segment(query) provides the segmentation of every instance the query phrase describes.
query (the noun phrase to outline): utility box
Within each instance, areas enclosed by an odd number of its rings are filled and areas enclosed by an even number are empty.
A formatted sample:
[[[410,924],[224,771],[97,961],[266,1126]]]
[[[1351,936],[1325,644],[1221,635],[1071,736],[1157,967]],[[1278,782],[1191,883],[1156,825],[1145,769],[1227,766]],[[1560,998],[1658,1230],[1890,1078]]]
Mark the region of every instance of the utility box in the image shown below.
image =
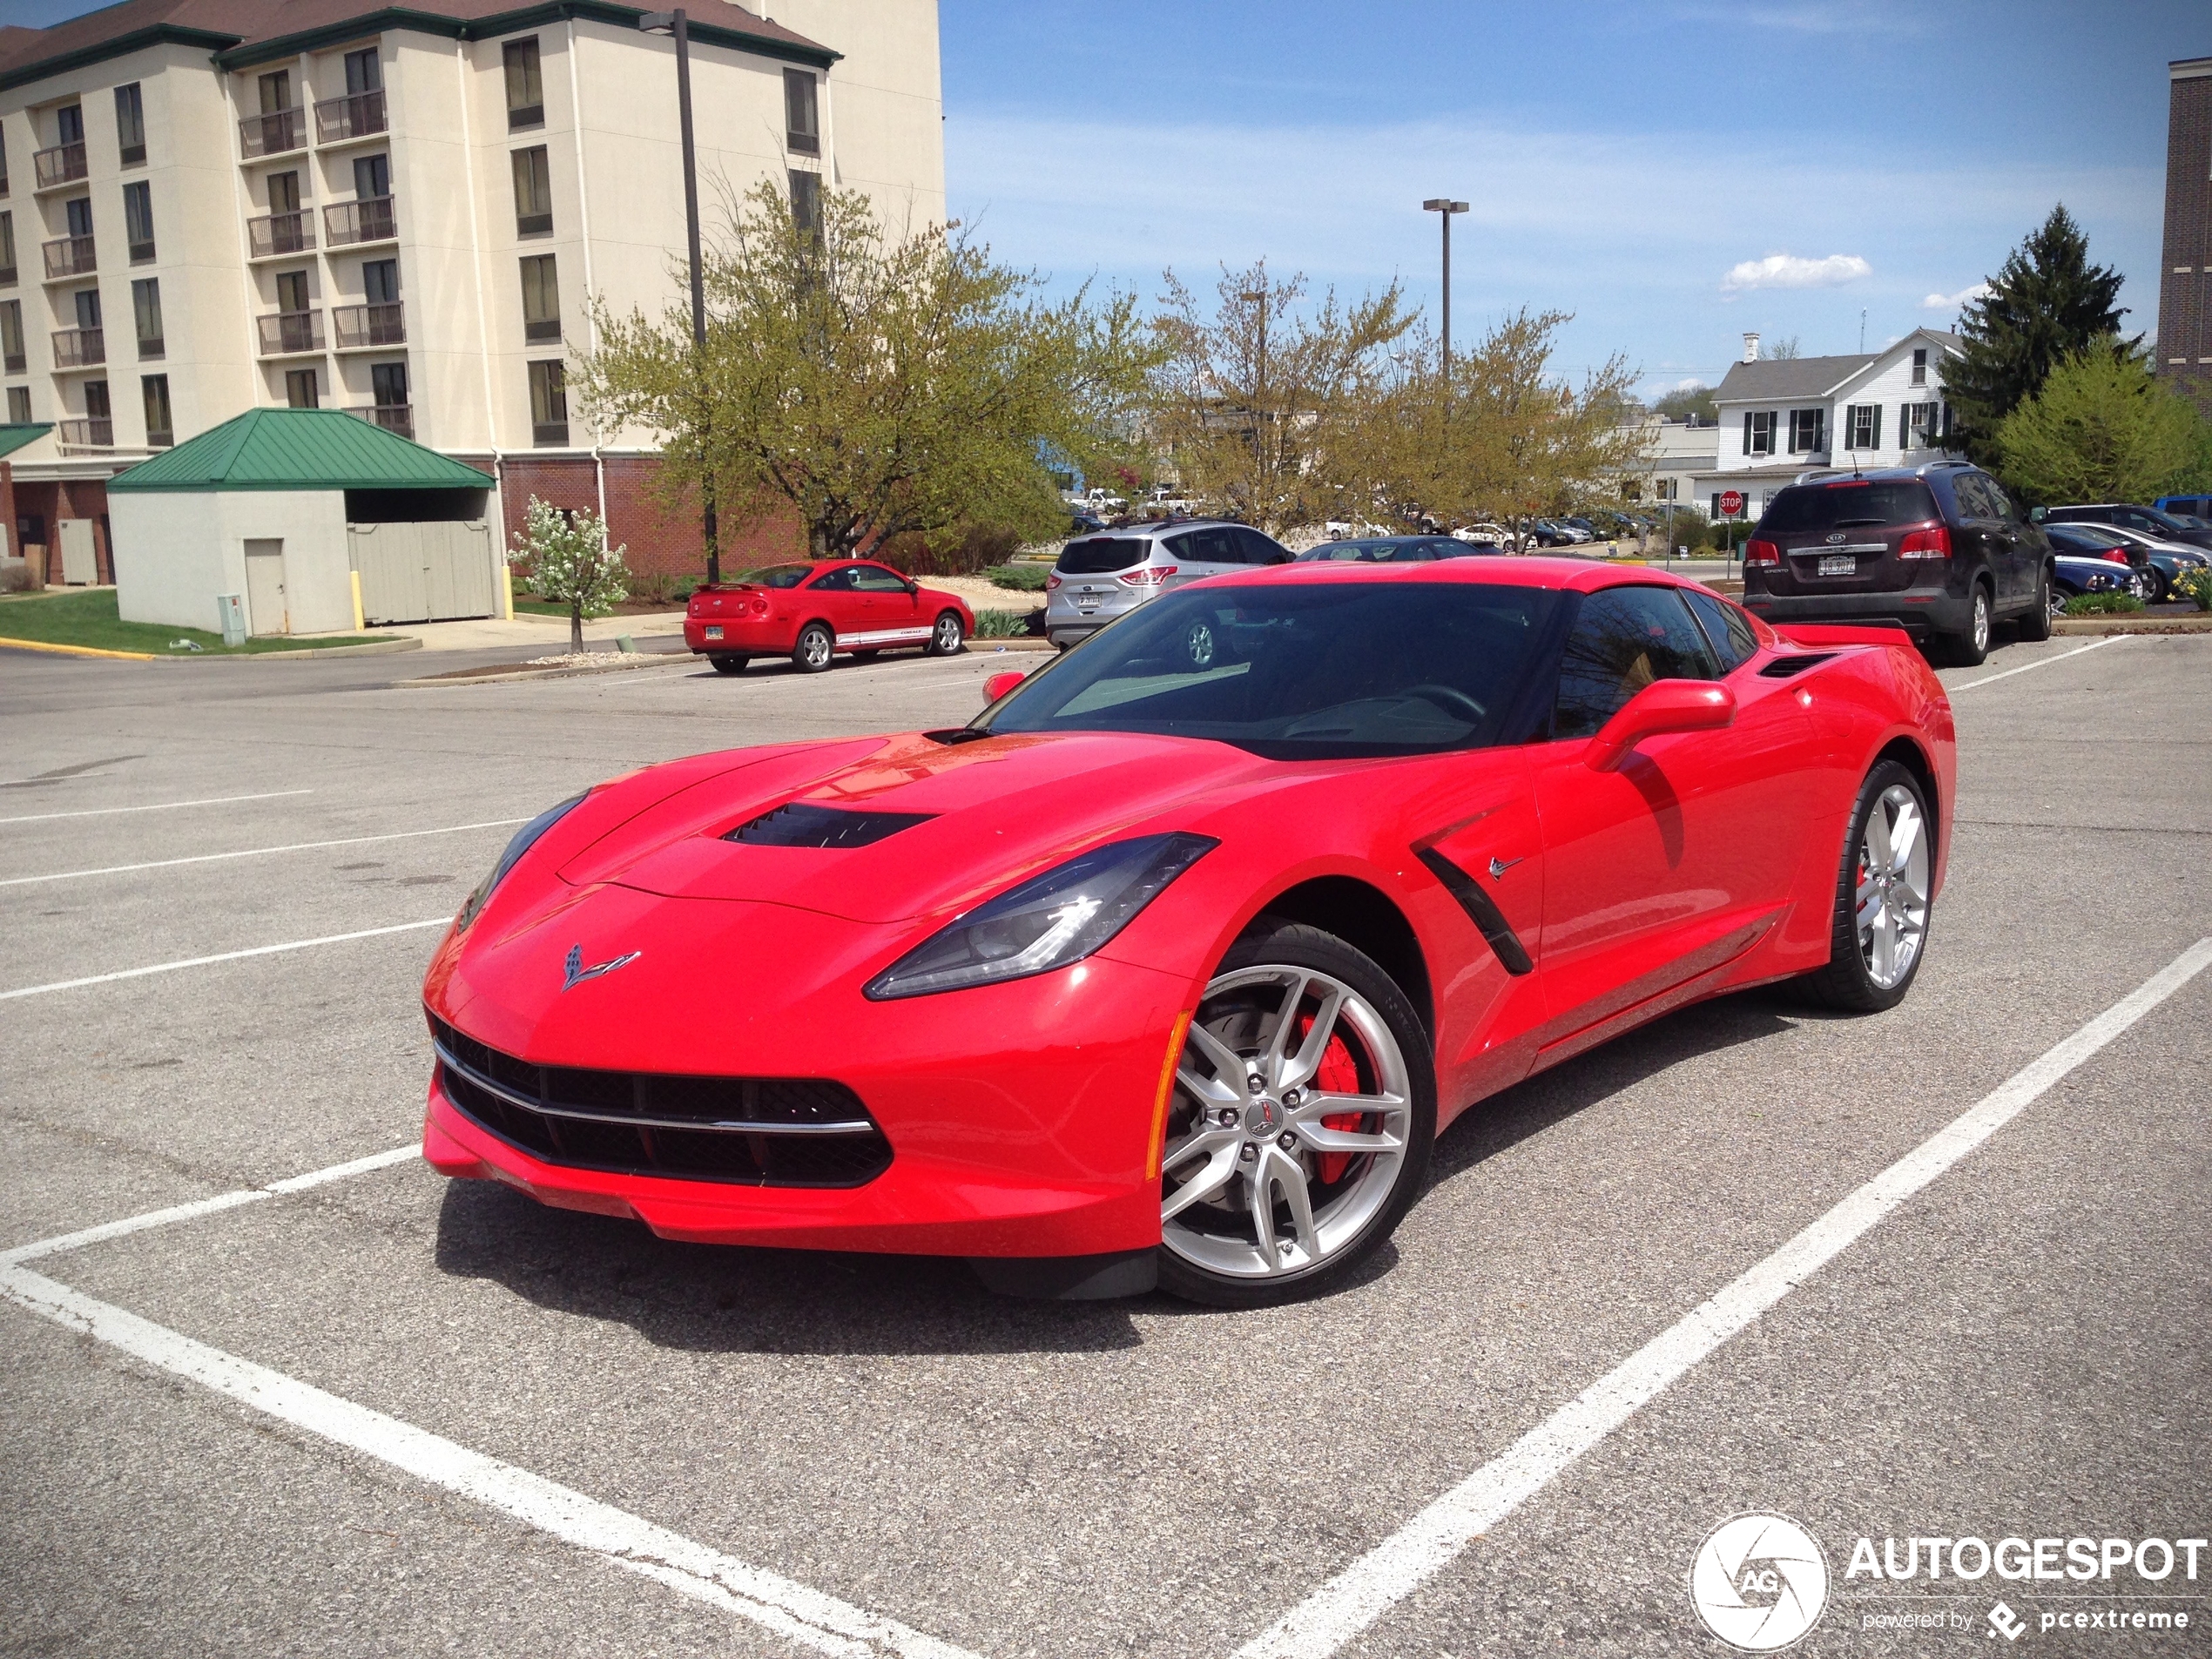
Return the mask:
[[[234,648],[242,646],[247,639],[247,624],[243,597],[237,594],[221,594],[217,596],[219,626],[225,646]]]

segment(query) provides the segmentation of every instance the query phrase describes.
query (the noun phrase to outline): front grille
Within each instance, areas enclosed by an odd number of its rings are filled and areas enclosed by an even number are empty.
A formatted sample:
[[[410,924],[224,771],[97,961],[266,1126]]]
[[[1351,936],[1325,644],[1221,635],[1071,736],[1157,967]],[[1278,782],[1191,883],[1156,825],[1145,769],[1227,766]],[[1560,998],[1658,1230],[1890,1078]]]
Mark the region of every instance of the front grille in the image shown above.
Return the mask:
[[[433,1017],[430,1022],[447,1095],[455,1105],[482,1127],[545,1163],[620,1173],[770,1186],[853,1187],[881,1175],[893,1158],[889,1143],[857,1096],[843,1084],[822,1079],[718,1077],[543,1067],[496,1050]]]

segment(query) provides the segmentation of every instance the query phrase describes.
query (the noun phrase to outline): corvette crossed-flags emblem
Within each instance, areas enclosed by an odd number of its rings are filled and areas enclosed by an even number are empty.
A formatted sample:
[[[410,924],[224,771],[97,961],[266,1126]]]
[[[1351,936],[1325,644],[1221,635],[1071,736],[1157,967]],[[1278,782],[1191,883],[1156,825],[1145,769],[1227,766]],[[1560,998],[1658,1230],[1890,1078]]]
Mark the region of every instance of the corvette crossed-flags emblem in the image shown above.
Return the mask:
[[[611,973],[637,960],[642,954],[642,951],[633,951],[587,968],[583,965],[580,943],[571,945],[564,961],[564,977],[562,989],[565,992],[581,982]]]

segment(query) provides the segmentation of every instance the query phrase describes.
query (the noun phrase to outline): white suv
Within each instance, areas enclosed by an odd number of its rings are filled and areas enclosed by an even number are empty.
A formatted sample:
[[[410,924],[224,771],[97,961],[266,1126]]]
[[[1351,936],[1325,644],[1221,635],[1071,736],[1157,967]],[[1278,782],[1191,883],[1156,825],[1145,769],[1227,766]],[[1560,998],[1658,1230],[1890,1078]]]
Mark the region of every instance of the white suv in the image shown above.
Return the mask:
[[[1105,531],[1070,541],[1064,547],[1049,580],[1045,631],[1053,643],[1065,650],[1164,590],[1204,577],[1252,566],[1288,563],[1294,556],[1278,543],[1251,527],[1221,521],[1170,521]]]

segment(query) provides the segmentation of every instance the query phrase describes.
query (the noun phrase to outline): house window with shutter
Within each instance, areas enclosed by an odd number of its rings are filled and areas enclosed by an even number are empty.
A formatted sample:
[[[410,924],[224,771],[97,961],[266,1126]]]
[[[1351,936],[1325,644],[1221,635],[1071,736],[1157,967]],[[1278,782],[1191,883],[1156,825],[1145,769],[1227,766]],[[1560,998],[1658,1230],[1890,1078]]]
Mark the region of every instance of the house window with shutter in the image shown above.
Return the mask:
[[[1881,446],[1881,405],[1848,405],[1846,411],[1846,448],[1853,450],[1878,449]]]
[[[1810,454],[1825,448],[1824,430],[1825,409],[1817,408],[1793,409],[1790,413],[1788,447],[1791,455]]]
[[[1746,412],[1743,417],[1743,449],[1746,455],[1770,455],[1774,453],[1777,421],[1776,411]]]

